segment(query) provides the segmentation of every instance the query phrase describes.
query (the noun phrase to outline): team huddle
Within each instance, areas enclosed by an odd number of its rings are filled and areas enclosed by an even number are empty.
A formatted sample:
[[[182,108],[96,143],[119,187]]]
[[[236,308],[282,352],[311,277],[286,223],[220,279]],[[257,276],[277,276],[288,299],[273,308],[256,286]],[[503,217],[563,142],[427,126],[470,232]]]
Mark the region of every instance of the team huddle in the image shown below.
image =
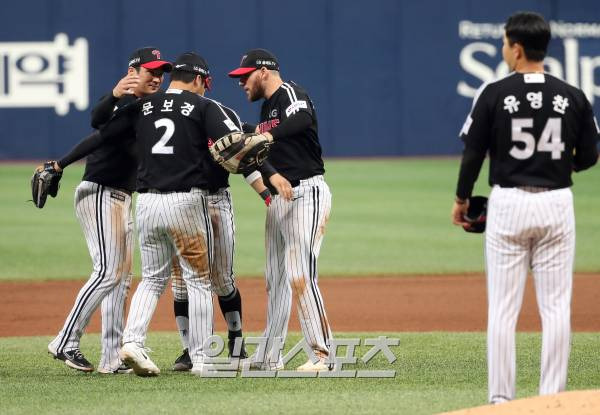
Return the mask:
[[[75,208],[95,269],[81,289],[59,335],[47,346],[50,354],[72,368],[89,373],[95,369],[79,350],[80,339],[94,311],[100,306],[102,314],[101,356],[97,371],[101,373],[135,373],[141,376],[156,376],[161,371],[148,356],[145,342],[149,324],[159,299],[171,278],[176,323],[184,350],[171,369],[201,374],[211,367],[206,361],[206,341],[213,333],[213,292],[228,326],[228,356],[256,370],[283,369],[281,350],[276,339],[285,339],[291,308],[291,295],[295,296],[305,339],[316,356],[297,369],[312,372],[331,370],[327,361],[331,333],[317,281],[316,264],[331,205],[331,195],[323,177],[324,170],[314,107],[306,92],[295,83],[282,81],[276,56],[261,48],[248,51],[239,67],[228,74],[237,79],[251,101],[265,99],[259,125],[243,124],[232,109],[203,95],[212,87],[208,63],[194,51],[182,54],[172,63],[162,59],[158,48],[148,47],[136,50],[129,59],[127,75],[93,108],[91,125],[96,129],[59,160],[45,163],[37,172],[50,174],[51,188],[46,193],[55,197],[62,170],[87,155],[84,177],[75,194]],[[229,181],[230,172],[240,173],[267,205],[266,223],[268,316],[264,337],[268,339],[266,353],[249,357],[242,337],[242,297],[236,285],[233,267],[235,223]],[[133,239],[132,192],[138,192],[134,218],[141,252],[142,279],[134,294],[125,323],[125,303],[130,286]],[[165,72],[171,74],[168,90],[159,90]],[[34,202],[42,208],[46,195],[36,195]]]
[[[102,348],[98,371],[104,373],[134,372],[145,377],[161,372],[145,352],[146,333],[159,298],[171,278],[176,322],[184,349],[172,369],[200,374],[205,370],[206,341],[213,333],[213,292],[227,323],[229,357],[248,360],[249,367],[258,370],[282,370],[284,365],[278,339],[286,339],[292,299],[296,300],[303,336],[315,356],[297,370],[315,372],[332,370],[330,350],[332,336],[318,283],[317,260],[331,208],[331,193],[326,183],[314,103],[299,85],[281,80],[277,58],[265,49],[250,50],[229,76],[238,80],[249,101],[264,100],[258,124],[242,123],[233,110],[203,95],[212,85],[207,61],[195,53],[184,53],[173,63],[163,60],[157,48],[143,48],[133,53],[128,64],[128,74],[93,108],[92,126],[97,129],[60,160],[46,163],[39,171],[50,174],[48,194],[55,196],[62,169],[87,155],[85,174],[75,193],[75,207],[94,265],[94,272],[79,293],[61,332],[48,346],[50,354],[82,372],[94,370],[79,349],[80,338],[94,310],[102,308]],[[540,395],[565,391],[570,347],[570,313],[575,242],[575,224],[571,175],[597,163],[599,129],[590,104],[582,91],[544,72],[543,62],[550,37],[550,26],[539,14],[523,12],[510,16],[505,27],[503,56],[511,71],[508,77],[482,85],[460,133],[464,147],[452,216],[453,223],[473,232],[486,232],[485,256],[488,287],[488,400],[494,404],[512,400],[516,394],[515,330],[528,270],[533,272],[543,326]],[[230,172],[240,173],[267,205],[265,239],[268,301],[265,356],[248,356],[243,339],[242,301],[233,272],[235,226],[229,180]],[[132,192],[138,192],[135,221],[141,250],[142,280],[132,298],[126,325],[124,321],[125,300],[130,286],[133,229]],[[489,182],[492,188],[489,200],[471,195],[486,155],[490,157]],[[171,83],[165,91],[159,90],[165,72],[171,72]],[[250,161],[240,168],[241,155],[250,155]],[[238,160],[224,170],[225,158]],[[232,142],[241,143],[235,151],[228,147]]]

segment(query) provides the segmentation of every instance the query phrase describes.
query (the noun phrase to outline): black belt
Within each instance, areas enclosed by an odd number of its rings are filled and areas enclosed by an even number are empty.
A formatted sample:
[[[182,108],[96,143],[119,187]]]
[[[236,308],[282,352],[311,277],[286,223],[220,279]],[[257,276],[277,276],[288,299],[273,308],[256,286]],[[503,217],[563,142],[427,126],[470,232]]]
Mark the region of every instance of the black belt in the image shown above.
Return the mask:
[[[148,188],[141,188],[143,189],[138,189],[137,192],[141,194],[150,192],[163,193],[161,194],[174,193],[189,193],[191,190],[191,188],[186,189],[174,190],[163,191],[158,189]]]
[[[219,193],[220,190],[224,188],[224,186],[220,187],[215,187],[205,188],[201,189],[204,190],[209,193],[207,194],[209,195],[214,195],[218,193]]]
[[[148,188],[144,188],[142,189],[138,189],[137,192],[141,194],[143,193],[147,193],[151,191],[153,192],[166,193],[173,193],[178,192],[183,193],[187,193],[191,192],[192,188],[183,189],[175,190],[163,191],[156,189]],[[213,195],[219,193],[219,191],[224,187],[219,187],[217,188],[200,188],[201,190],[206,191],[209,195]]]

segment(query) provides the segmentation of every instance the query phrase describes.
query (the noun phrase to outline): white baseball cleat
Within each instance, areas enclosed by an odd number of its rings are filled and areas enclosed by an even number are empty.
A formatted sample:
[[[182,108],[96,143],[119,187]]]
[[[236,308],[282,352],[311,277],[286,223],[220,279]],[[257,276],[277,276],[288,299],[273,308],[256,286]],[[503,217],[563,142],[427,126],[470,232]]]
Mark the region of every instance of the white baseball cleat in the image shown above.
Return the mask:
[[[103,374],[128,374],[133,373],[133,369],[128,365],[124,363],[121,363],[119,367],[115,369],[102,367],[97,369],[97,372]]]
[[[283,370],[285,365],[281,362],[275,362],[277,363],[269,362],[265,363],[261,362],[251,362],[248,367],[252,370],[272,371],[276,371]],[[244,366],[240,365],[241,369]]]
[[[245,359],[240,359],[239,371],[245,368],[251,370],[274,371],[284,370],[284,365],[282,360],[280,359],[276,362],[270,362],[268,357],[265,356],[266,362],[256,360],[257,358],[256,353]]]
[[[199,362],[195,362],[197,363],[194,363],[192,368],[190,371],[193,375],[201,376],[205,374],[209,374],[214,373],[219,369],[219,367],[209,363]]]
[[[160,373],[160,369],[155,364],[147,355],[148,349],[140,346],[134,342],[129,342],[124,344],[119,353],[119,357],[122,361],[124,363],[128,364],[133,370],[136,375],[141,376],[156,376]]]
[[[309,360],[304,364],[298,367],[296,371],[303,372],[315,372],[328,371],[332,369],[330,365],[325,362],[325,358],[320,357],[318,361],[314,363],[310,360]]]

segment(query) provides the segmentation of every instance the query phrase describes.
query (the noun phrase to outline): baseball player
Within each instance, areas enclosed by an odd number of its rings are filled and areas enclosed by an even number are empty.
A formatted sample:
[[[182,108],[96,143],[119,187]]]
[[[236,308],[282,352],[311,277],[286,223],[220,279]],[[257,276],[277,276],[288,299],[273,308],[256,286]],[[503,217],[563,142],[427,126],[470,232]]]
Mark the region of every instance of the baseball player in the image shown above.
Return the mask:
[[[49,352],[56,358],[64,361],[67,366],[86,372],[93,371],[93,366],[79,350],[80,338],[94,311],[101,305],[102,322],[101,351],[98,373],[129,373],[132,369],[121,364],[118,355],[122,337],[125,303],[131,281],[132,234],[133,223],[131,215],[131,194],[135,187],[137,163],[135,154],[133,133],[125,132],[119,139],[120,143],[102,147],[91,153],[87,159],[83,180],[77,188],[75,195],[75,206],[76,214],[82,228],[93,263],[93,272],[87,282],[81,289],[60,333],[48,346]],[[161,59],[160,51],[152,46],[133,51],[129,59],[127,75],[117,83],[112,92],[103,97],[92,111],[92,127],[97,128],[108,121],[114,110],[125,106],[141,97],[155,93],[162,82],[164,72],[171,70],[171,64]]]
[[[485,251],[488,294],[488,378],[489,402],[496,404],[515,398],[515,330],[529,268],[533,274],[542,323],[542,340],[540,394],[553,394],[565,390],[570,349],[570,309],[575,241],[575,225],[571,173],[589,168],[597,162],[598,126],[589,103],[582,91],[544,72],[543,61],[551,35],[548,23],[539,14],[522,12],[509,17],[505,26],[503,57],[512,72],[503,79],[483,85],[476,96],[472,109],[460,133],[464,147],[452,217],[454,224],[469,227],[465,217],[470,196],[486,153],[490,156],[489,182],[492,187],[488,205]]]
[[[233,269],[234,241],[235,226],[233,212],[233,203],[228,181],[229,173],[220,166],[209,157],[204,160],[206,174],[208,185],[206,198],[208,210],[213,230],[214,250],[211,272],[212,290],[216,293],[221,310],[228,327],[228,346],[229,356],[244,359],[247,355],[243,341],[239,351],[234,350],[235,338],[242,338],[242,302],[240,292],[236,286]],[[182,355],[177,358],[173,366],[174,371],[186,371],[192,369],[192,364],[188,351],[188,341],[189,325],[187,292],[178,263],[175,259],[172,264],[172,287],[174,298],[174,309],[176,321],[182,343],[184,349]],[[270,203],[270,192],[263,183],[260,173],[256,171],[245,175],[246,180],[265,201],[268,207]],[[197,69],[201,74],[204,84],[199,92],[203,97],[207,90],[210,90],[211,80],[209,68],[206,62],[202,58]],[[218,102],[213,101],[221,108],[238,130],[242,131],[242,124],[234,111]]]
[[[264,369],[279,369],[283,367],[281,351],[274,347],[274,340],[279,337],[285,341],[291,308],[292,293],[297,303],[297,308],[304,337],[319,359],[316,363],[310,361],[299,367],[299,371],[318,371],[330,369],[325,360],[329,354],[329,343],[331,332],[318,285],[317,261],[331,207],[331,194],[323,177],[324,168],[319,141],[315,108],[307,93],[295,83],[282,81],[276,56],[264,49],[253,49],[243,56],[240,67],[230,72],[229,76],[237,79],[251,102],[263,99],[260,121],[257,131],[273,137],[274,143],[270,150],[268,161],[279,174],[269,176],[271,190],[275,195],[266,216],[266,275],[268,299],[267,326],[263,335],[268,339],[266,361],[254,361],[253,367]]]
[[[204,369],[204,343],[212,331],[212,303],[210,273],[213,249],[213,239],[206,199],[208,183],[202,161],[208,156],[208,140],[239,130],[218,104],[199,95],[204,87],[203,75],[199,68],[203,62],[200,56],[190,52],[180,56],[175,63],[169,89],[137,101],[117,112],[111,121],[97,133],[90,135],[76,145],[72,151],[59,162],[58,169],[62,168],[106,143],[114,142],[123,131],[134,128],[139,155],[138,173],[136,189],[140,194],[137,200],[136,221],[139,232],[142,263],[142,280],[133,297],[119,355],[122,360],[131,365],[135,373],[141,376],[154,376],[161,372],[147,355],[144,345],[149,323],[170,275],[172,255],[177,255],[189,297],[189,351],[194,373],[202,373]]]

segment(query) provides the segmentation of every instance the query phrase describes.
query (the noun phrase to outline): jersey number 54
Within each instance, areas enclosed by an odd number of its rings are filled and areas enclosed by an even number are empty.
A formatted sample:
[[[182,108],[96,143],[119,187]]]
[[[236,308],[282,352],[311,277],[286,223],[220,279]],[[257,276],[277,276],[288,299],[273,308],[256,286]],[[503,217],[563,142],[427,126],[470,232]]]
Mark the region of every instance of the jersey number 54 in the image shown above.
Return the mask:
[[[509,154],[516,159],[523,160],[530,158],[536,150],[539,152],[550,152],[552,159],[560,160],[562,152],[565,150],[565,145],[561,138],[561,118],[548,118],[548,119],[536,146],[536,139],[532,134],[522,130],[525,128],[533,128],[533,118],[512,118],[511,141],[524,143],[525,147],[514,145],[510,150]]]

